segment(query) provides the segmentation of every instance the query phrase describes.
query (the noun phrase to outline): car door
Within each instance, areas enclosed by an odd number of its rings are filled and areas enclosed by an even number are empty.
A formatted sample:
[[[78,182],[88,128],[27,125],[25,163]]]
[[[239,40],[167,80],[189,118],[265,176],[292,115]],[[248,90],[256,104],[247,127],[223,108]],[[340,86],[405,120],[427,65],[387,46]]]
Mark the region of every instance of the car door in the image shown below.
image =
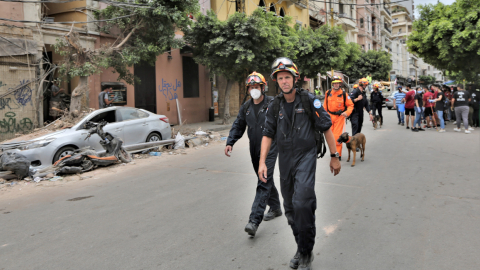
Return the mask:
[[[124,133],[124,141],[125,145],[129,145],[134,144],[146,142],[145,141],[148,135],[148,124],[146,121],[148,114],[139,110],[135,108],[124,107],[122,108],[118,108],[117,113],[117,118],[121,120],[124,125],[123,127]]]
[[[119,122],[116,115],[116,107],[111,109],[100,113],[92,117],[89,121],[97,123],[104,120],[108,123],[103,129],[104,131],[109,133],[115,137],[118,137],[124,140],[124,136],[123,127],[124,126],[123,122]],[[93,134],[86,142],[86,145],[92,149],[98,152],[104,151],[104,150],[100,143],[101,138],[97,134]],[[86,132],[89,130],[85,130],[85,134]]]

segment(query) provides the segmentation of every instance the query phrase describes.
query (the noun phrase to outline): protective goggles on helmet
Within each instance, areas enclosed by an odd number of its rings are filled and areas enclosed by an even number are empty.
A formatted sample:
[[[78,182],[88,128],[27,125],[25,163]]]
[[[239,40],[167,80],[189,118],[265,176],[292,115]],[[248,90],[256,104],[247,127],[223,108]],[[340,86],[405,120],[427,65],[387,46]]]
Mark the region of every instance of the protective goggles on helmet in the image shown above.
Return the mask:
[[[286,57],[279,57],[281,58],[277,58],[272,64],[271,68],[272,70],[281,69],[292,68],[296,69],[296,67],[292,60]]]
[[[260,77],[259,75],[249,75],[246,80],[246,85],[264,84],[265,84],[265,79]]]

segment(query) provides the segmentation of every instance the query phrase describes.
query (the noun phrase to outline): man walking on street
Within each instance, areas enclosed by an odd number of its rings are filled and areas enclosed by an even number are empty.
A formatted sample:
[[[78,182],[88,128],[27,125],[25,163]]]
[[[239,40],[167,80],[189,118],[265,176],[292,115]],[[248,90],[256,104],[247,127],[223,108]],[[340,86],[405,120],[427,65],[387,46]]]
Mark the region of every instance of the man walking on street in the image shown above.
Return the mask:
[[[423,91],[421,87],[418,87],[416,92],[415,99],[415,109],[416,113],[415,120],[414,122],[411,130],[414,132],[422,131],[426,131],[421,127],[421,119],[423,111]]]
[[[400,85],[398,88],[398,92],[394,94],[395,103],[393,104],[394,110],[395,108],[397,112],[398,122],[399,120],[398,125],[400,125],[404,126],[404,112],[401,112],[398,105],[402,105],[405,101],[405,97],[406,95],[407,94],[403,93],[402,88]],[[407,126],[408,128],[408,123]]]
[[[230,131],[225,149],[225,155],[229,157],[234,145],[243,135],[248,125],[248,135],[250,142],[250,154],[254,170],[257,175],[258,182],[257,184],[256,193],[248,223],[244,229],[249,235],[254,236],[262,220],[268,221],[282,215],[278,192],[274,184],[273,175],[275,165],[278,153],[275,140],[273,140],[271,148],[267,156],[266,163],[268,171],[268,178],[265,183],[259,180],[258,175],[263,128],[265,121],[265,117],[268,105],[274,99],[265,95],[264,91],[266,82],[263,76],[260,73],[254,72],[247,77],[246,83],[248,93],[252,98],[243,104],[240,108],[237,118],[234,122]],[[269,212],[264,216],[267,203],[270,207]]]
[[[340,89],[342,83],[342,79],[338,76],[333,76],[332,87],[333,89],[328,90],[326,93],[324,102],[323,106],[330,116],[332,123],[332,127],[331,127],[335,140],[336,145],[336,149],[340,156],[338,160],[341,160],[342,150],[342,143],[337,141],[340,136],[344,131],[346,119],[348,118],[353,111],[354,105],[349,95],[344,91]]]
[[[414,127],[415,111],[414,106],[415,108],[415,94],[416,94],[415,90],[411,89],[411,85],[409,84],[408,83],[406,87],[408,92],[406,93],[405,98],[405,111],[406,125],[406,129],[409,129],[409,124],[411,120],[412,128]]]
[[[470,134],[474,130],[473,128],[469,128],[468,123],[468,117],[469,107],[468,105],[471,100],[469,93],[463,90],[463,84],[458,84],[456,88],[459,90],[454,93],[451,106],[455,108],[456,122],[457,127],[453,131],[459,132],[461,131],[460,126],[462,119],[464,125],[466,134]]]
[[[98,97],[99,103],[99,109],[101,109],[109,107],[112,102],[114,101],[113,99],[111,100],[109,99],[108,94],[113,92],[113,91],[112,87],[107,87],[109,88],[105,88],[102,92],[101,91]]]
[[[282,91],[268,107],[263,134],[259,171],[260,180],[266,182],[271,175],[266,164],[266,160],[274,138],[276,138],[279,150],[279,163],[281,190],[284,201],[284,208],[288,223],[291,227],[297,244],[297,252],[290,262],[290,267],[302,270],[311,270],[311,264],[313,260],[313,248],[315,241],[316,230],[315,224],[316,197],[314,188],[315,184],[315,175],[317,160],[316,132],[323,132],[331,153],[330,169],[336,176],[340,171],[341,166],[338,160],[339,153],[335,153],[335,139],[331,130],[332,123],[329,116],[322,107],[320,100],[300,89],[294,88],[299,76],[297,66],[288,58],[283,57],[275,60],[272,66],[271,78],[278,83],[279,87]]]
[[[370,109],[371,108],[373,116],[374,118],[376,115],[377,110],[380,117],[381,125],[383,125],[383,119],[382,110],[383,102],[384,98],[382,94],[379,90],[379,84],[375,83],[373,86],[373,90],[370,95],[371,105]]]
[[[363,116],[364,118],[363,110],[365,109],[369,113],[370,121],[373,121],[373,116],[370,111],[370,107],[367,100],[366,93],[364,87],[368,85],[368,81],[366,82],[360,79],[359,85],[353,91],[350,95],[351,99],[354,103],[354,109],[352,113],[350,118],[352,130],[352,137],[356,134],[361,132],[363,124]],[[357,150],[358,152],[358,147]]]
[[[429,129],[433,126],[430,125],[434,124],[433,119],[434,116],[435,118],[434,112],[434,108],[435,104],[434,99],[434,93],[431,92],[431,90],[427,89],[426,92],[423,97],[423,101],[425,108],[424,115],[425,113],[426,128]]]

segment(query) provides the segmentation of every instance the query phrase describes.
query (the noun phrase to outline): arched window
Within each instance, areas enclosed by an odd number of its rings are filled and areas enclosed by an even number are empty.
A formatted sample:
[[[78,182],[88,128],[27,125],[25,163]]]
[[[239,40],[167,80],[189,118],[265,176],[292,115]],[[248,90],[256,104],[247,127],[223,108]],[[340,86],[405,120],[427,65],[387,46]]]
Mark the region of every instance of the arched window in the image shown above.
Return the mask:
[[[274,3],[270,4],[270,8],[269,11],[275,13],[276,15],[276,10],[274,4],[272,4]]]
[[[280,11],[279,16],[281,17],[285,17],[285,12],[283,8],[281,8]]]
[[[264,0],[260,0],[259,3],[259,5],[257,6],[261,7],[265,7],[265,3]]]

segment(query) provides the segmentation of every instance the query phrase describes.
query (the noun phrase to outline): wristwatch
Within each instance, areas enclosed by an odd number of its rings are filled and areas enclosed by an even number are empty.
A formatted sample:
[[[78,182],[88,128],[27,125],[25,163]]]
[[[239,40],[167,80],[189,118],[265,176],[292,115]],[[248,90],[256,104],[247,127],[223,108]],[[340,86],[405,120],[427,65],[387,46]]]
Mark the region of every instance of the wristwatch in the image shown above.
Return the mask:
[[[334,157],[338,158],[339,157],[339,153],[338,152],[334,152],[336,153],[329,155],[333,158]]]

